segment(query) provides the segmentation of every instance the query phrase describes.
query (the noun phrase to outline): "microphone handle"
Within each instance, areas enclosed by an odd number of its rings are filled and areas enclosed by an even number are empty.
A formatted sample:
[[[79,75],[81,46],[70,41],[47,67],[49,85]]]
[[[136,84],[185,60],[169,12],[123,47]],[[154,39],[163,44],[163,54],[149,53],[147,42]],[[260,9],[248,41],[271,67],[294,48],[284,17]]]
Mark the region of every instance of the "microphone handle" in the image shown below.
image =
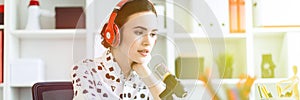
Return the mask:
[[[165,98],[171,96],[172,96],[173,92],[177,97],[181,98],[185,97],[187,94],[187,93],[184,89],[184,88],[176,78],[174,75],[170,74],[164,74],[167,76],[165,76],[163,81],[166,85],[166,89],[158,96],[161,98]]]

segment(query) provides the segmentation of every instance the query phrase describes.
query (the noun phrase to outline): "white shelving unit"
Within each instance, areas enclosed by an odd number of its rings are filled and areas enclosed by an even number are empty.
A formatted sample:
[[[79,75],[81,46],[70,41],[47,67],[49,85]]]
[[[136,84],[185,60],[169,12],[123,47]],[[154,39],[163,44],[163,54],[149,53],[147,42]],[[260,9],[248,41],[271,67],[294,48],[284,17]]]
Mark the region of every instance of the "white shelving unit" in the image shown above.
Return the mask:
[[[15,61],[17,59],[26,59],[37,58],[42,60],[45,64],[45,81],[71,81],[70,72],[71,74],[71,68],[73,64],[81,59],[86,58],[88,52],[93,49],[86,48],[88,43],[87,39],[88,33],[87,29],[55,29],[55,16],[50,17],[40,16],[41,30],[32,31],[24,30],[25,26],[27,22],[27,8],[30,0],[5,0],[5,26],[0,26],[0,28],[4,27],[5,33],[5,37],[4,80],[4,84],[1,85],[0,90],[0,100],[32,100],[32,94],[31,88],[34,83],[29,84],[17,83],[13,84],[9,81],[14,79],[10,76],[17,73],[12,73],[10,63]],[[85,10],[86,18],[86,26],[91,26],[87,18],[90,17],[90,12],[86,12],[88,7],[86,3],[90,0],[39,0],[40,8],[55,13],[55,7],[81,7]],[[27,74],[25,73],[18,73],[19,74]]]
[[[280,80],[285,79],[291,76],[291,68],[294,64],[300,66],[298,59],[300,59],[300,47],[298,46],[300,42],[300,27],[287,27],[281,28],[277,27],[271,28],[259,27],[255,26],[255,16],[257,10],[254,5],[260,0],[245,0],[246,26],[246,33],[229,33],[229,11],[228,0],[203,0],[208,4],[204,4],[198,0],[152,0],[153,2],[164,6],[166,19],[166,28],[160,30],[162,37],[159,38],[158,43],[161,44],[156,46],[152,54],[159,54],[164,58],[165,62],[172,74],[175,74],[175,59],[180,56],[204,57],[204,67],[211,67],[215,66],[215,57],[220,53],[227,51],[233,54],[234,60],[233,73],[233,77],[228,79],[221,79],[221,83],[233,86],[240,80],[238,78],[240,74],[247,74],[258,77],[252,88],[250,99],[255,100],[259,99],[257,92],[257,84],[274,84]],[[29,0],[0,0],[0,3],[5,1],[5,25],[0,25],[0,29],[4,29],[5,35],[4,74],[4,84],[0,84],[0,100],[32,100],[31,89],[32,84],[11,84],[11,73],[10,63],[16,59],[29,58],[39,58],[43,60],[46,65],[46,81],[70,81],[70,73],[72,64],[81,59],[97,57],[101,51],[100,41],[96,38],[99,34],[101,28],[107,20],[109,15],[116,4],[118,0],[108,0],[104,1],[98,0],[40,0],[41,9],[45,9],[54,12],[54,7],[58,6],[71,7],[83,7],[86,15],[86,29],[54,29],[55,21],[54,17],[41,17],[41,23],[42,29],[37,31],[30,31],[24,30],[27,19],[27,8]],[[207,23],[202,22],[196,17],[199,15],[197,9],[208,5],[218,21],[218,23],[208,23],[209,28],[219,27],[223,34],[220,36],[213,36],[206,34],[204,27]],[[276,66],[275,71],[275,78],[267,79],[261,77],[260,65],[261,63],[261,55],[264,53],[271,53]],[[202,81],[195,79],[181,80],[186,85],[193,91],[191,98],[205,95]],[[217,48],[221,46],[221,51]],[[280,7],[284,9],[289,7]]]
[[[181,1],[179,0],[172,0],[177,5],[173,5],[174,13],[174,33],[170,34],[175,46],[176,53],[172,55],[169,60],[175,61],[178,56],[197,57],[204,57],[205,61],[205,67],[212,67],[215,62],[215,54],[213,54],[212,45],[219,45],[211,42],[215,39],[221,38],[220,46],[224,45],[226,50],[234,54],[234,67],[233,78],[221,80],[214,82],[234,86],[239,80],[238,78],[240,74],[247,74],[251,76],[255,76],[257,78],[252,88],[250,96],[250,100],[258,100],[259,96],[257,93],[257,84],[274,84],[291,76],[292,76],[292,66],[297,65],[299,69],[300,63],[294,59],[299,59],[300,54],[295,50],[299,50],[299,46],[295,45],[299,42],[300,34],[300,27],[295,26],[289,27],[267,27],[255,26],[257,21],[254,21],[257,15],[258,8],[257,6],[261,0],[245,0],[246,33],[229,33],[229,11],[228,0],[205,0],[218,20],[218,24],[223,32],[221,36],[210,37],[203,31],[206,29],[201,29],[202,25],[199,27],[199,19],[195,19],[196,17],[191,14],[196,7],[204,7],[196,0]],[[275,71],[275,77],[270,79],[261,77],[261,68],[262,54],[266,53],[272,53],[272,59],[276,66]],[[282,1],[282,3],[287,2],[293,2],[293,0],[289,1]],[[210,27],[214,27],[217,24],[213,23]],[[271,3],[265,3],[266,7],[270,7],[266,4],[273,4]],[[290,7],[284,7],[287,11]],[[272,2],[271,0],[263,2]]]

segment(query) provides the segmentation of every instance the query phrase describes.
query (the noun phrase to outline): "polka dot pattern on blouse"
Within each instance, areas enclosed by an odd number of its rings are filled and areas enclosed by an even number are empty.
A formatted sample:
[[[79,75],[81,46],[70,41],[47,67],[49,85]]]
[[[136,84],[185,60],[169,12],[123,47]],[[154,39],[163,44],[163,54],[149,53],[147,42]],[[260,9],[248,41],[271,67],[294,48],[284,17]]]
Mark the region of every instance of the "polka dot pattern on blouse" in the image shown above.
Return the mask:
[[[86,59],[74,65],[73,65],[71,74],[73,86],[74,96],[73,100],[130,100],[134,99],[141,100],[146,100],[153,99],[149,90],[142,81],[134,71],[133,70],[127,79],[126,79],[119,66],[109,50],[109,49],[104,52],[104,53],[102,57],[95,59]]]

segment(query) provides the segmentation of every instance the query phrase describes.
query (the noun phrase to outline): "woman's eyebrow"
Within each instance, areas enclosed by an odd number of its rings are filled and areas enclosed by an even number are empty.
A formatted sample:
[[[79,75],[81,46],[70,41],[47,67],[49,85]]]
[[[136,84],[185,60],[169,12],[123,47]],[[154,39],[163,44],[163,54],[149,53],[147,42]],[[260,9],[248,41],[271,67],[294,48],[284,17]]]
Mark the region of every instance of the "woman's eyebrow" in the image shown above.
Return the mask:
[[[153,29],[152,32],[157,31],[159,30],[157,29]]]
[[[134,29],[139,28],[147,31],[147,28],[141,26],[137,26],[132,29]],[[152,32],[154,31],[158,31],[158,29],[153,29]]]
[[[157,31],[159,30],[157,29],[153,29],[152,32]]]
[[[141,26],[137,26],[132,29],[134,29],[139,28],[147,31],[147,28]]]

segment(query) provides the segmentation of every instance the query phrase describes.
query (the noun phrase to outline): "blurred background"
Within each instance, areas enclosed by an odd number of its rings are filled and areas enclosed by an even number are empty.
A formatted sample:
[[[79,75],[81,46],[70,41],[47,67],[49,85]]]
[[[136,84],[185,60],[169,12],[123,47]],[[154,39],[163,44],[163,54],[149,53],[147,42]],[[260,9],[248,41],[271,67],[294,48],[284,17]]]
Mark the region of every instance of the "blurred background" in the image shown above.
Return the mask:
[[[300,45],[300,13],[297,13],[300,8],[300,0],[150,0],[153,2],[158,14],[159,28],[159,35],[158,42],[152,53],[153,58],[148,66],[152,68],[155,64],[164,63],[170,72],[178,78],[188,92],[188,96],[183,99],[198,99],[209,100],[217,97],[222,100],[228,100],[249,99],[253,100],[274,99],[290,99],[295,100],[299,93],[294,91],[298,89],[299,79],[294,77],[299,77],[299,73],[294,73],[293,66],[300,66]],[[32,100],[31,88],[34,83],[42,81],[71,81],[70,73],[72,65],[82,59],[99,57],[104,50],[99,33],[102,27],[107,21],[112,10],[119,0],[25,0],[0,0],[0,44],[1,48],[0,69],[0,100]],[[32,5],[36,5],[38,1],[38,8],[31,8]],[[293,84],[290,87],[284,88],[290,84]]]

